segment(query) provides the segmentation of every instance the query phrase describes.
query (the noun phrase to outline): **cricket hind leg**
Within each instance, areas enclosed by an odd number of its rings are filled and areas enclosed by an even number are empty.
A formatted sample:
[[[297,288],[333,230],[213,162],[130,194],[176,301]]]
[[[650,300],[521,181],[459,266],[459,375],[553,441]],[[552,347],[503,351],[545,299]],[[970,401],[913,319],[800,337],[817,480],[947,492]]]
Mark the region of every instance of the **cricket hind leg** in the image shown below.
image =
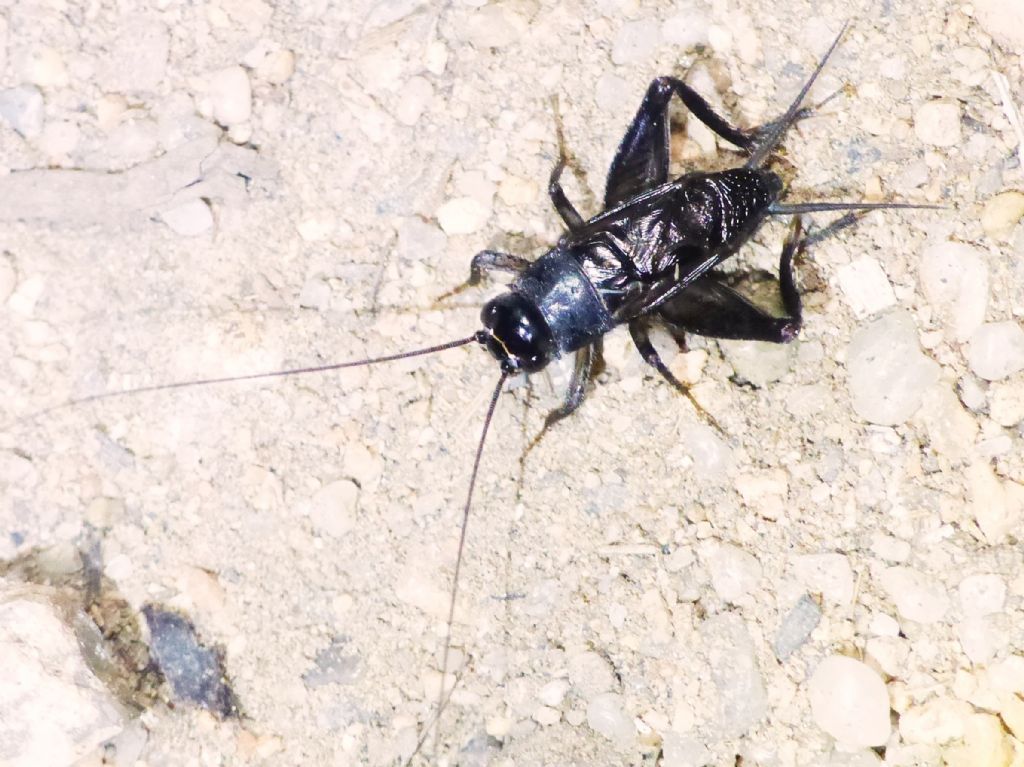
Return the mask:
[[[557,98],[552,98],[552,107],[555,119],[556,134],[559,154],[559,158],[549,177],[548,191],[549,197],[554,207],[570,232],[580,229],[584,223],[583,217],[568,198],[561,184],[561,177],[564,170],[570,162],[570,156],[566,146],[564,135],[564,130],[558,105]],[[573,171],[579,173],[574,163]]]
[[[756,340],[775,343],[788,343],[796,338],[802,326],[802,303],[793,271],[793,261],[806,244],[800,218],[794,217],[780,257],[779,284],[785,316],[778,317],[764,310],[724,283],[719,275],[712,273],[697,281],[658,309],[656,314],[674,335],[691,333],[708,337],[741,340]]]
[[[440,303],[463,292],[467,289],[478,285],[482,282],[484,275],[493,272],[506,272],[516,274],[526,269],[532,263],[525,258],[504,252],[491,250],[483,250],[476,254],[471,261],[469,278],[463,283],[440,296],[435,300],[435,304]]]
[[[668,76],[661,76],[651,82],[637,112],[619,145],[609,171],[606,183],[605,204],[606,209],[615,207],[645,191],[666,182],[669,174],[669,106],[672,96],[676,94],[693,115],[724,139],[747,151],[754,149],[754,135],[736,128],[716,113],[708,102],[696,91],[681,80]]]
[[[652,366],[667,382],[681,394],[687,398],[698,415],[717,431],[724,436],[724,431],[715,419],[700,404],[693,395],[689,388],[674,375],[664,363],[649,337],[650,320],[646,318],[637,318],[629,322],[629,332],[634,343],[645,362]]]

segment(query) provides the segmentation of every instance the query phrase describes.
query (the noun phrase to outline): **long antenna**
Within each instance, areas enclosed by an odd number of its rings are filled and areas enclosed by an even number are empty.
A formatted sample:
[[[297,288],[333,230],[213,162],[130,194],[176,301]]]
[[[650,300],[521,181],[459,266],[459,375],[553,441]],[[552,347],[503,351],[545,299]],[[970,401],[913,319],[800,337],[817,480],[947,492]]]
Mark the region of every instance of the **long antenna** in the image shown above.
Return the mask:
[[[813,201],[804,203],[774,203],[768,209],[768,213],[772,215],[781,215],[800,214],[826,211],[866,211],[884,209],[928,209],[939,210],[948,209],[947,206],[928,204],[898,203],[864,203]]]
[[[493,391],[484,421],[470,476],[469,485],[461,519],[460,534],[454,568],[453,581],[446,624],[446,630],[442,657],[440,689],[437,703],[432,720],[428,721],[420,738],[405,764],[410,764],[412,759],[420,751],[433,729],[435,733],[435,750],[440,726],[440,717],[450,697],[451,691],[446,691],[445,678],[447,674],[451,645],[451,638],[457,599],[458,587],[466,540],[472,500],[486,439],[495,411],[498,399],[508,374],[502,373]]]
[[[393,361],[430,354],[470,344],[478,337],[475,335],[425,348],[372,358],[320,365],[232,376],[197,379],[137,387],[96,394],[68,400],[62,403],[45,408],[15,419],[11,424],[19,424],[32,421],[53,412],[88,403],[143,393],[195,387],[233,382],[247,381],[306,374],[327,372],[336,370]]]
[[[766,158],[778,145],[786,131],[792,124],[800,111],[802,102],[811,88],[845,33],[849,25],[849,20],[843,24],[839,33],[783,116],[770,125],[769,129],[745,164],[746,168],[758,168]]]

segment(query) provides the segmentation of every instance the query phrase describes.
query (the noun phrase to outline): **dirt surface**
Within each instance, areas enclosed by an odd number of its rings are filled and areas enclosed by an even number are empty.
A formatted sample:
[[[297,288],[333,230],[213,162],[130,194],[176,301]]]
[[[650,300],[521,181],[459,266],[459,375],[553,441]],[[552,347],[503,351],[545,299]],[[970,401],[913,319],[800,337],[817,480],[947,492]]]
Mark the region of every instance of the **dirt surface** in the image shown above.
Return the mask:
[[[880,212],[812,249],[802,270],[807,318],[801,340],[781,350],[736,348],[696,339],[685,356],[662,336],[657,343],[728,436],[721,440],[636,355],[622,330],[608,336],[605,369],[578,415],[558,425],[520,467],[519,459],[565,381],[564,369],[501,396],[477,485],[453,639],[458,682],[429,761],[444,764],[634,764],[705,765],[878,764],[870,748],[841,755],[812,712],[805,683],[821,658],[838,653],[864,660],[885,680],[895,717],[934,698],[964,700],[974,716],[1002,710],[976,696],[981,670],[1021,650],[1024,624],[1018,483],[1024,482],[1020,420],[996,424],[986,408],[959,404],[945,443],[923,409],[891,425],[870,424],[854,410],[844,364],[852,335],[875,317],[841,269],[866,254],[880,264],[893,297],[882,309],[908,312],[948,394],[971,382],[992,397],[921,292],[917,270],[926,244],[954,240],[979,245],[988,266],[987,320],[1021,320],[1021,242],[982,233],[979,201],[1023,181],[990,72],[1003,72],[1020,101],[1022,51],[996,45],[961,3],[651,3],[610,0],[433,4],[414,1],[268,4],[253,0],[167,4],[122,15],[104,5],[0,6],[7,33],[0,58],[3,88],[34,87],[44,100],[41,129],[0,123],[0,165],[9,168],[0,218],[0,421],[110,389],[395,353],[472,334],[488,288],[464,293],[442,309],[433,300],[465,278],[472,253],[490,247],[536,257],[563,229],[546,198],[546,178],[557,156],[552,98],[557,97],[568,146],[587,178],[567,178],[568,193],[586,215],[596,212],[610,158],[651,78],[688,74],[735,123],[749,128],[780,114],[846,19],[852,25],[810,98],[814,102],[850,85],[784,141],[793,199],[897,199],[953,205],[955,210]],[[89,526],[101,532],[106,573],[132,605],[166,602],[188,613],[206,640],[220,645],[245,719],[222,724],[189,707],[147,711],[144,764],[395,764],[408,754],[434,707],[459,518],[495,364],[476,347],[367,369],[133,396],[59,410],[1,430],[0,557],[79,538]],[[765,693],[763,714],[746,726],[718,708],[728,688],[707,622],[728,613],[742,618]],[[982,633],[998,639],[978,657],[965,650],[961,580],[995,573],[1008,594]],[[899,566],[922,574],[950,605],[932,622],[908,618],[886,573]],[[821,606],[821,623],[785,662],[772,653],[777,629],[804,593]],[[965,737],[915,739],[893,727],[885,764],[936,764]],[[734,164],[739,156],[679,123],[676,170]],[[785,222],[761,229],[736,266],[776,271]],[[588,723],[588,706],[609,692],[634,733],[607,738]],[[953,128],[914,118],[923,104],[940,97],[960,111]],[[979,505],[1002,504],[1006,529],[980,530]],[[800,557],[828,553],[845,560],[819,579]],[[238,66],[251,86],[251,116],[237,80]],[[750,556],[733,567],[719,556],[733,547]]]

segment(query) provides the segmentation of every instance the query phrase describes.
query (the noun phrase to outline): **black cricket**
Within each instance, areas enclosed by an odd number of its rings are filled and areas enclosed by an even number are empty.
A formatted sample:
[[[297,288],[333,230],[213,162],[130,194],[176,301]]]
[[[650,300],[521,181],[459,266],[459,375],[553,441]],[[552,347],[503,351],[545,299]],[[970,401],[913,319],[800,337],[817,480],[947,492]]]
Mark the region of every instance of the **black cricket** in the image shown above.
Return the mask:
[[[765,167],[789,126],[813,111],[802,107],[803,100],[845,31],[845,25],[785,113],[778,119],[753,130],[740,130],[715,113],[707,101],[681,80],[666,76],[652,81],[617,150],[607,176],[603,211],[586,221],[567,198],[559,181],[566,164],[564,149],[549,179],[549,195],[567,230],[555,246],[535,261],[487,249],[473,257],[469,280],[446,296],[479,283],[487,272],[502,271],[516,274],[506,291],[484,304],[481,314],[482,329],[468,337],[422,349],[369,359],[248,375],[185,381],[109,392],[69,401],[19,420],[32,419],[56,409],[128,394],[334,370],[429,354],[478,342],[499,362],[501,374],[490,400],[471,470],[454,570],[441,672],[446,679],[454,613],[472,498],[485,441],[501,390],[509,375],[540,372],[557,357],[574,354],[574,371],[562,405],[547,416],[543,430],[577,410],[583,402],[603,335],[625,323],[641,356],[681,393],[690,395],[662,361],[648,335],[652,325],[659,322],[681,341],[689,333],[710,337],[788,343],[798,336],[802,321],[801,301],[793,271],[793,258],[809,241],[821,239],[821,233],[809,238],[802,231],[800,213],[936,207],[895,203],[779,202],[786,189],[780,176]],[[732,288],[715,268],[742,248],[768,216],[794,216],[779,259],[779,287],[785,314],[775,317]],[[697,119],[748,156],[742,167],[711,173],[697,171],[669,178],[669,105],[675,95]],[[451,691],[444,683],[431,721],[425,724],[415,754],[442,713]],[[833,231],[856,220],[850,215],[822,231]]]

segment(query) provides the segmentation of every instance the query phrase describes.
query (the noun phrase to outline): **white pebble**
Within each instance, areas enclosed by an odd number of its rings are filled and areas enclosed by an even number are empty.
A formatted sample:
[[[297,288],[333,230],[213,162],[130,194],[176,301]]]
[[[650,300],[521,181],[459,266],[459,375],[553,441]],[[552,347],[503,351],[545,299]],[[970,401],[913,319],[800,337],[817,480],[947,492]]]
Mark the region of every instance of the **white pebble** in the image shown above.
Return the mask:
[[[899,719],[899,730],[902,738],[906,743],[939,745],[963,738],[965,720],[974,712],[973,706],[965,701],[945,697],[931,700],[924,704],[914,706],[902,713]]]
[[[508,4],[492,3],[471,12],[461,33],[461,38],[476,48],[500,48],[514,43],[528,28],[528,21],[526,17],[518,13]]]
[[[197,236],[211,229],[213,225],[213,217],[210,209],[206,202],[200,199],[193,199],[178,206],[160,213],[160,217],[169,228],[177,234],[184,236]]]
[[[980,666],[987,666],[1008,642],[1008,637],[1004,631],[999,629],[989,617],[972,616],[966,618],[957,624],[956,632],[964,653],[973,664]]]
[[[695,471],[699,472],[702,477],[713,478],[720,477],[727,473],[733,463],[731,449],[715,430],[701,421],[697,421],[691,425],[684,427],[681,434],[682,444],[687,453],[693,461]]]
[[[537,696],[539,701],[546,706],[556,708],[561,705],[570,687],[569,682],[563,679],[558,679],[550,682],[543,686]]]
[[[291,78],[295,70],[296,58],[293,51],[286,49],[279,49],[270,53],[262,60],[257,68],[257,75],[264,80],[276,86],[284,83]]]
[[[53,48],[47,47],[35,48],[30,52],[24,63],[24,78],[29,82],[42,88],[60,88],[68,85],[68,75],[62,58],[59,52]]]
[[[103,647],[82,648],[73,631],[61,620],[63,609],[43,598],[26,598],[24,586],[9,587],[0,596],[0,657],[3,661],[5,691],[0,698],[0,731],[3,735],[5,765],[70,765],[119,733],[124,724],[121,707],[88,667],[82,652],[101,654]]]
[[[644,19],[636,21],[625,22],[616,35],[612,45],[611,58],[612,62],[617,65],[636,64],[644,61],[651,57],[660,43],[660,27],[656,19]]]
[[[636,729],[631,718],[625,711],[622,696],[612,693],[604,693],[594,698],[587,706],[587,722],[591,728],[611,741],[621,748],[631,745],[636,737]]]
[[[983,252],[969,245],[955,242],[943,242],[925,248],[922,254],[919,272],[924,295],[943,319],[946,326],[958,342],[965,342],[984,320],[989,290],[988,270]]]
[[[986,202],[982,212],[981,223],[983,230],[991,237],[998,239],[1008,239],[1017,224],[1024,215],[1024,193],[1017,191],[1009,191],[995,195]]]
[[[359,487],[349,479],[341,479],[324,486],[310,500],[309,518],[315,530],[330,537],[339,538],[347,534],[355,526]]]
[[[891,732],[889,698],[884,682],[875,671],[863,663],[848,657],[835,655],[824,659],[816,668],[808,684],[808,693],[813,719],[818,726],[845,747],[866,748],[880,746],[886,743]]]
[[[878,260],[865,256],[839,268],[837,275],[840,286],[854,314],[860,317],[871,315],[896,304],[896,298],[890,283]]]
[[[686,12],[667,19],[661,24],[661,34],[663,41],[682,52],[710,43],[708,38],[709,20],[706,14],[695,8],[689,8]]]
[[[712,585],[715,591],[722,600],[734,604],[743,603],[758,586],[762,573],[761,565],[755,557],[737,546],[730,544],[720,544],[711,542],[702,553],[705,564],[709,571]]]
[[[0,91],[0,117],[8,123],[18,134],[27,139],[32,139],[38,136],[42,131],[44,118],[44,101],[41,92],[35,86],[21,86]]]
[[[933,623],[942,619],[949,607],[949,599],[945,587],[931,576],[909,567],[897,566],[885,569],[880,578],[881,584],[895,605],[900,615],[905,619],[925,624]]]
[[[227,126],[248,121],[251,115],[251,84],[246,70],[240,66],[232,66],[221,70],[212,75],[209,85],[209,95],[213,108],[213,116],[217,123]]]
[[[793,557],[792,564],[794,575],[803,587],[810,592],[821,594],[825,600],[838,606],[846,606],[852,602],[854,594],[854,576],[849,560],[845,555],[834,552],[800,555]]]
[[[910,315],[902,311],[894,312],[872,322],[855,333],[850,343],[847,355],[848,384],[854,409],[859,416],[870,423],[892,426],[900,424],[910,418],[920,407],[925,391],[937,381],[940,367],[920,351],[915,324]]]
[[[663,767],[703,767],[711,763],[711,755],[706,746],[698,739],[671,731],[663,734],[661,759],[658,763]]]
[[[775,344],[762,341],[721,339],[718,343],[724,355],[740,380],[748,382],[756,387],[762,388],[782,378],[789,370],[797,347],[792,344]]]
[[[423,77],[418,76],[410,78],[401,90],[399,103],[395,111],[395,115],[399,122],[409,126],[416,124],[422,114],[429,106],[433,98],[434,90],[429,80]]]
[[[756,725],[767,713],[767,696],[757,660],[755,647],[743,619],[735,613],[721,613],[706,620],[700,627],[700,634],[704,643],[712,678],[718,693],[717,717],[715,724],[725,737],[739,737]]]
[[[532,717],[537,723],[543,726],[550,726],[558,723],[561,719],[561,712],[558,710],[545,705],[541,705],[535,710]]]
[[[975,419],[967,412],[950,386],[944,382],[939,382],[925,393],[922,404],[921,414],[931,445],[938,454],[943,455],[953,461],[963,460],[970,455],[978,432],[978,425]]]
[[[999,544],[1013,531],[1024,516],[1024,486],[1010,480],[1000,481],[990,464],[985,460],[978,460],[968,466],[965,472],[969,494],[971,511],[985,539],[992,544]]]
[[[595,652],[582,652],[570,658],[568,665],[568,672],[569,680],[579,696],[586,700],[591,700],[596,696],[611,689],[614,683],[614,674],[608,662]]]
[[[482,228],[489,218],[490,210],[478,200],[472,197],[465,196],[451,199],[447,201],[438,209],[437,214],[438,223],[447,235],[461,235],[473,233]]]
[[[1024,5],[1017,0],[973,0],[974,15],[980,26],[1011,54],[1024,55]]]
[[[914,116],[914,128],[917,138],[923,143],[939,147],[949,147],[958,145],[961,141],[960,108],[956,102],[940,100],[925,103],[918,108]]]
[[[991,383],[989,390],[989,415],[991,419],[1002,426],[1012,427],[1024,420],[1024,385],[1016,379]]]
[[[982,616],[1001,612],[1004,606],[1007,590],[1004,580],[996,574],[979,574],[966,577],[960,583],[958,587],[961,609],[965,615],[974,616]]]
[[[1008,377],[1024,369],[1024,333],[1019,324],[1011,321],[982,324],[970,337],[967,352],[967,360],[972,371],[981,378],[990,381],[997,381]]]

